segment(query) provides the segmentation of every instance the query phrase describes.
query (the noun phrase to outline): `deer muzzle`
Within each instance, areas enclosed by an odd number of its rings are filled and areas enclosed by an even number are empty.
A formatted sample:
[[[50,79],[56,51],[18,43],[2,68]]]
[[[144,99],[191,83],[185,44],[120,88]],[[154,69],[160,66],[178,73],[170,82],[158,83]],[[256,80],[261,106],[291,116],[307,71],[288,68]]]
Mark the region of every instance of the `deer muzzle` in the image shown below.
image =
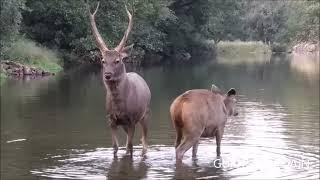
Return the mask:
[[[110,80],[112,75],[112,73],[110,72],[106,72],[104,75],[104,76],[106,80]]]

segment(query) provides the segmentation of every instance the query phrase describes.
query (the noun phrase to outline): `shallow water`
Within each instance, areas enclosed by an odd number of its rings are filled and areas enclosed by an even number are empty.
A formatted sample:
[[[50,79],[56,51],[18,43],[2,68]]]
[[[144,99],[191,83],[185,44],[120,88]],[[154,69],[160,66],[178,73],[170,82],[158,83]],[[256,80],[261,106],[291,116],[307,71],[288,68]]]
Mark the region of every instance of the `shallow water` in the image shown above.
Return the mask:
[[[133,159],[126,157],[124,146],[119,151],[117,160],[113,156],[110,133],[105,116],[105,93],[98,71],[90,69],[77,69],[53,78],[34,80],[11,80],[2,85],[1,90],[1,179],[190,179],[257,179],[261,178],[286,179],[319,179],[319,72],[305,72],[294,68],[287,57],[281,56],[262,63],[254,64],[243,64],[218,62],[192,66],[130,68],[143,76],[149,85],[152,93],[152,115],[149,125],[149,149],[145,156],[141,157],[140,131],[136,132]],[[176,96],[191,88],[210,88],[212,82],[225,91],[232,87],[239,91],[238,101],[239,115],[228,120],[222,142],[222,159],[216,159],[215,144],[214,139],[201,139],[197,158],[192,159],[190,150],[186,154],[182,164],[176,165],[173,145],[175,136],[169,117],[169,105]],[[125,144],[124,132],[119,131],[121,146]]]

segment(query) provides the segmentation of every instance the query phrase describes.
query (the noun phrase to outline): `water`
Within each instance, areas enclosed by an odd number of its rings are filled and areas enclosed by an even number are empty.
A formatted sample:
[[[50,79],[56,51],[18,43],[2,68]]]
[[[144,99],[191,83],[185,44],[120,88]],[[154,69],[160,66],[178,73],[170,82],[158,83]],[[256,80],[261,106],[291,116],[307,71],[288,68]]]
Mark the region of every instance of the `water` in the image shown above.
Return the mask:
[[[136,68],[131,69],[141,74],[149,84],[152,94],[152,115],[149,126],[149,148],[146,156],[141,157],[140,131],[135,133],[134,154],[132,159],[125,156],[125,137],[123,132],[119,131],[121,147],[118,158],[113,158],[110,133],[105,116],[105,92],[98,72],[91,69],[76,69],[71,72],[47,79],[31,80],[13,80],[5,83],[1,88],[1,179],[256,179],[260,178],[289,179],[319,179],[319,73],[309,69],[299,68],[286,57],[282,56],[260,63],[239,63],[230,60],[191,66]],[[212,82],[225,91],[234,86],[239,92],[238,101],[239,115],[228,120],[222,142],[222,160],[216,159],[215,141],[211,139],[201,139],[197,159],[192,159],[190,150],[187,152],[181,165],[176,165],[173,145],[175,136],[169,117],[169,106],[175,97],[186,90],[194,88],[210,88]]]

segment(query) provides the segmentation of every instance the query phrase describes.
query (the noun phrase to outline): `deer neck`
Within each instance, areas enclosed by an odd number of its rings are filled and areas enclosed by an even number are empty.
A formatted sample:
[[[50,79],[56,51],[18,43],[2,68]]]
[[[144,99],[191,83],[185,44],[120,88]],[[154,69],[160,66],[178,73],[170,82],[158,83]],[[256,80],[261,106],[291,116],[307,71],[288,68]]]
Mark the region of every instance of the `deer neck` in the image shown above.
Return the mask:
[[[113,99],[121,99],[122,96],[125,95],[128,88],[128,81],[126,72],[124,72],[120,77],[119,79],[112,81],[105,81],[105,85],[107,90],[110,94]]]

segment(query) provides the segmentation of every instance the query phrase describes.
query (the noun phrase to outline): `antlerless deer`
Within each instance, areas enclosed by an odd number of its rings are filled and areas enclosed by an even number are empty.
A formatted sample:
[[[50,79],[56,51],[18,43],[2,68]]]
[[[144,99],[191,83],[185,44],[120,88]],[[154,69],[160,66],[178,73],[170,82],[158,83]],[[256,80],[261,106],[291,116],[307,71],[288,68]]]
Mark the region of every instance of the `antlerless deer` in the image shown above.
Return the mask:
[[[176,98],[170,106],[170,113],[172,122],[176,132],[176,140],[175,144],[176,152],[176,159],[181,161],[186,151],[193,147],[192,156],[196,156],[200,137],[216,137],[216,142],[217,146],[216,151],[218,157],[221,155],[220,146],[222,137],[224,132],[224,128],[228,117],[238,115],[236,108],[236,91],[232,87],[225,95],[213,85],[211,90],[201,89],[195,89],[187,91]]]
[[[106,100],[106,104],[108,116],[110,123],[114,153],[115,157],[117,155],[118,147],[118,140],[116,135],[119,124],[127,134],[127,142],[126,147],[127,151],[132,157],[133,149],[132,142],[135,130],[135,126],[138,122],[142,128],[142,137],[141,139],[143,147],[143,153],[145,153],[147,148],[147,123],[151,94],[148,85],[142,77],[133,72],[127,73],[123,59],[129,55],[129,52],[133,46],[129,46],[125,47],[125,44],[133,24],[131,15],[126,6],[125,7],[129,20],[128,27],[122,39],[117,47],[113,49],[108,49],[96,26],[95,17],[99,7],[99,2],[93,14],[90,11],[88,6],[91,28],[97,45],[100,50],[102,57],[101,61],[102,67],[102,77],[104,85],[107,91]]]

